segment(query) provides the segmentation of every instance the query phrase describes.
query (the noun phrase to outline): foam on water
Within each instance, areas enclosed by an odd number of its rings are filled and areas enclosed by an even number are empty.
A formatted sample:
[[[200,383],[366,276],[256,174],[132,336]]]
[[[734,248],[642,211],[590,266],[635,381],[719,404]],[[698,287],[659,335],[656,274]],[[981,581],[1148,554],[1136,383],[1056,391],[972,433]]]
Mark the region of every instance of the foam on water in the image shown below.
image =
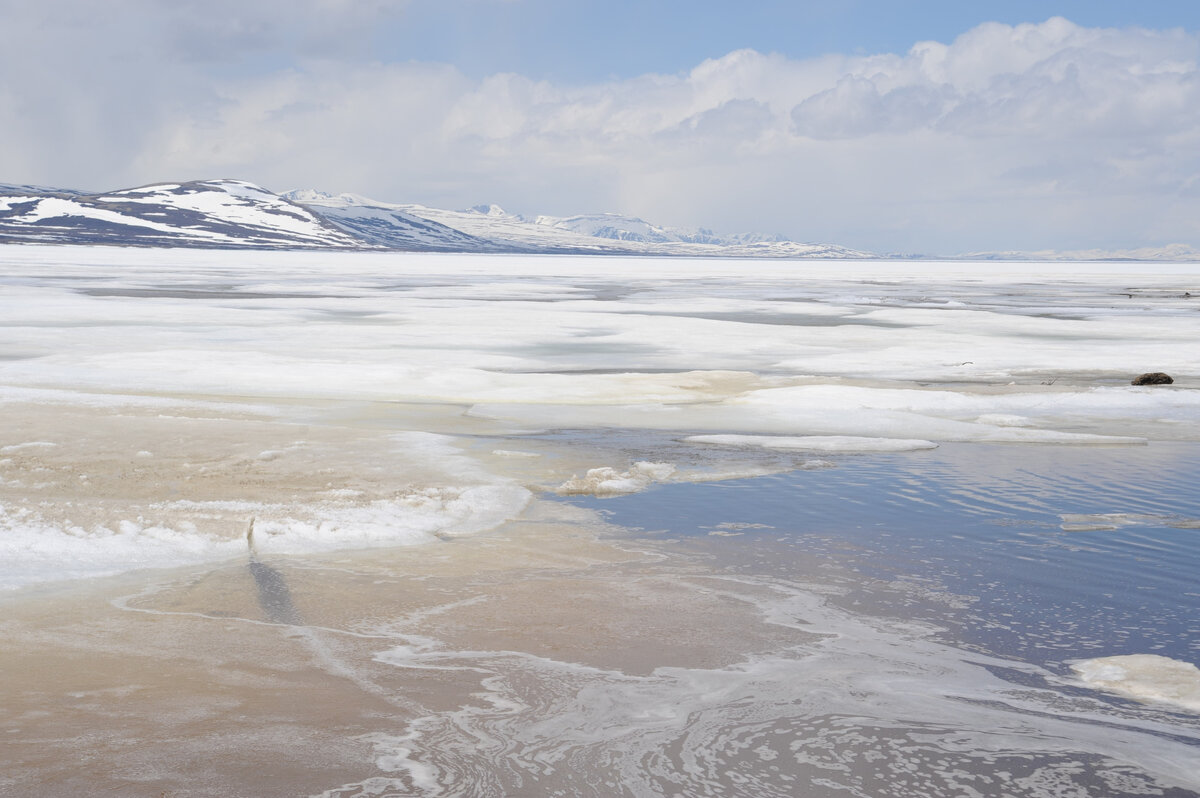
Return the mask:
[[[1068,696],[1053,688],[1054,676],[1038,668],[956,651],[932,639],[933,629],[920,624],[877,620],[833,607],[817,585],[806,588],[753,578],[693,578],[693,587],[755,605],[765,621],[803,633],[791,647],[718,668],[660,667],[642,676],[510,650],[454,650],[431,638],[379,652],[376,659],[399,668],[478,672],[480,687],[464,707],[426,714],[395,735],[371,735],[378,768],[395,776],[338,787],[324,796],[370,795],[383,788],[419,795],[588,794],[734,796],[884,794],[899,796],[964,795],[1162,794],[1164,788],[1200,789],[1193,763],[1200,727],[1188,731],[1121,711],[1085,695]],[[1011,674],[1034,685],[1019,687]]]

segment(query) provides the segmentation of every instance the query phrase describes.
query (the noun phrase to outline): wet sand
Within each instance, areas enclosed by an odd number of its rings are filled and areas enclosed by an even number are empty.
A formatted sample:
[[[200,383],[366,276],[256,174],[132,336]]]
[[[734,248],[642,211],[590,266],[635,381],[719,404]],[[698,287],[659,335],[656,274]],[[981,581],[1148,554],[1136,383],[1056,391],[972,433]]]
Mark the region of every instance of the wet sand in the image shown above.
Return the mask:
[[[493,535],[424,547],[316,559],[231,562],[195,570],[142,573],[6,599],[0,663],[4,734],[0,786],[5,794],[173,795],[304,795],[387,773],[375,766],[370,734],[393,735],[419,717],[468,705],[480,687],[480,673],[472,667],[397,667],[376,658],[395,646],[420,651],[512,652],[636,675],[661,667],[720,667],[805,634],[758,624],[753,606],[713,593],[702,603],[694,585],[674,581],[696,567],[663,570],[656,557],[604,543],[574,524],[548,519],[515,524]],[[281,585],[287,590],[286,607],[279,602]]]

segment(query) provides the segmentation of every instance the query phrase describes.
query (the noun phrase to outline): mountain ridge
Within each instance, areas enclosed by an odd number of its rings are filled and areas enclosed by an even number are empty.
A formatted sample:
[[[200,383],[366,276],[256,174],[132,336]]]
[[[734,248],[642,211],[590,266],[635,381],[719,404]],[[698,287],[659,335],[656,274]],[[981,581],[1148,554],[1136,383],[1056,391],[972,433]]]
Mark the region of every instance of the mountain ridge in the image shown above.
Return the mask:
[[[877,254],[834,245],[795,242],[782,236],[753,233],[722,235],[703,228],[689,230],[656,225],[641,218],[614,213],[522,216],[487,203],[464,210],[446,210],[409,203],[384,202],[349,193],[333,194],[308,188],[277,194],[246,180],[222,178],[147,185],[107,192],[0,183],[0,243],[105,245],[234,249],[317,249],[515,254],[581,254],[798,259],[862,259],[1080,261],[1128,260],[1141,262],[1200,261],[1200,250],[1183,244],[1116,250],[970,252],[952,256]]]
[[[870,258],[872,254],[834,245],[808,244],[752,234],[720,237],[707,230],[686,231],[658,226],[638,218],[613,214],[523,217],[490,204],[459,212],[377,200],[347,193],[332,194],[308,188],[277,194],[247,181],[225,178],[147,185],[105,192],[0,183],[0,243],[38,243],[246,249],[335,249],[534,254],[584,254],[806,258]]]
[[[65,189],[46,189],[30,186],[0,186],[0,243],[50,243],[231,248],[360,248],[359,242],[322,217],[255,184],[233,178],[152,184],[109,192],[88,193]]]
[[[287,192],[283,196],[307,207],[340,214],[342,224],[355,215],[381,210],[427,221],[463,233],[488,244],[482,251],[505,252],[538,252],[552,254],[594,254],[856,259],[878,257],[873,254],[834,245],[800,243],[773,236],[754,234],[719,236],[707,230],[688,231],[654,225],[636,217],[610,213],[563,217],[540,215],[532,218],[508,212],[496,204],[478,205],[466,210],[445,210],[414,204],[383,202],[348,193],[334,195],[309,189]]]

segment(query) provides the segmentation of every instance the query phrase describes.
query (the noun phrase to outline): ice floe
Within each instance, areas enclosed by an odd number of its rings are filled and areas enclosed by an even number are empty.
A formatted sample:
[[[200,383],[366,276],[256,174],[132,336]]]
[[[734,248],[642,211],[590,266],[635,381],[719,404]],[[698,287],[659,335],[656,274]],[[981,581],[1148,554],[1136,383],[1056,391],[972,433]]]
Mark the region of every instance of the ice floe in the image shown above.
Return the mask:
[[[581,477],[576,475],[559,486],[557,492],[564,495],[594,494],[602,496],[635,493],[643,490],[653,483],[669,479],[676,471],[676,466],[666,463],[636,462],[627,471],[619,471],[615,468],[606,466],[590,469]]]
[[[1200,713],[1200,668],[1191,663],[1151,654],[1135,654],[1088,659],[1072,664],[1072,668],[1088,686],[1107,690],[1142,701],[1159,702]]]

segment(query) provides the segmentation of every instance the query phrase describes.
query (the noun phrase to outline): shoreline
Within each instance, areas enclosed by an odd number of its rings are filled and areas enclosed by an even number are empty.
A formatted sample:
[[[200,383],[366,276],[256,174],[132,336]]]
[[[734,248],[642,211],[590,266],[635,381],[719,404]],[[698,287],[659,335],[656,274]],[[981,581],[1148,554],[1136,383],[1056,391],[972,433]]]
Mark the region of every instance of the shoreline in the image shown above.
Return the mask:
[[[795,501],[781,486],[818,481],[861,492],[866,476],[918,480],[931,461],[995,463],[994,447],[966,444],[953,451],[843,457],[838,467],[728,483],[680,484],[612,500],[539,500],[518,520],[489,533],[419,546],[257,558],[270,573],[255,572],[254,559],[90,580],[55,593],[7,599],[0,670],[21,676],[3,687],[6,788],[186,796],[225,792],[261,795],[481,794],[566,791],[590,796],[619,789],[638,796],[691,777],[679,755],[709,764],[689,789],[733,795],[781,795],[803,783],[815,796],[878,787],[907,772],[913,796],[940,787],[985,789],[999,768],[1031,781],[1014,794],[1042,795],[1034,786],[1084,756],[1091,764],[1064,782],[1117,795],[1139,786],[1178,796],[1200,788],[1189,766],[1200,743],[1200,718],[1085,688],[1066,671],[956,642],[951,620],[987,597],[967,597],[912,570],[913,561],[862,545],[922,529],[923,519],[895,514],[890,536],[801,532],[817,505],[794,532],[761,520]],[[690,506],[673,530],[637,510],[652,502],[666,515]],[[685,526],[714,507],[726,512],[688,535]],[[1172,448],[1200,461],[1200,444]],[[849,532],[863,519],[830,520]],[[287,618],[273,602],[286,591]],[[952,771],[930,763],[951,758]]]

